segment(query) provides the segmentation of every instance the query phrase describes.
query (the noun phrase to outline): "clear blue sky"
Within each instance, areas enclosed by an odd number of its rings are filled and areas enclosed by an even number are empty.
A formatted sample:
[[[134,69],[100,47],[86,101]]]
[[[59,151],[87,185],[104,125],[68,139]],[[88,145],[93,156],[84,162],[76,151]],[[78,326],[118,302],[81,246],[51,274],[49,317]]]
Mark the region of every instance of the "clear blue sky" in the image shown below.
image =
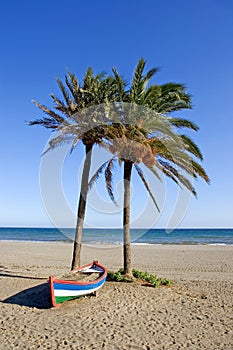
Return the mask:
[[[210,187],[200,180],[195,184],[198,192],[198,200],[192,199],[180,227],[233,227],[233,156],[233,112],[232,108],[233,92],[233,0],[180,0],[86,1],[56,1],[2,0],[0,15],[0,45],[1,49],[0,62],[1,169],[0,176],[0,226],[52,226],[43,206],[40,193],[39,178],[40,156],[50,134],[47,130],[37,127],[28,127],[24,122],[43,115],[31,102],[32,98],[51,107],[50,93],[57,93],[56,76],[64,77],[67,67],[81,79],[85,70],[90,64],[96,72],[103,71],[110,72],[113,66],[117,66],[119,70],[129,81],[136,63],[142,55],[147,61],[148,68],[159,65],[161,69],[155,80],[158,84],[173,81],[184,83],[193,97],[194,110],[182,114],[196,122],[200,128],[199,133],[193,136],[204,154],[204,165],[211,179]],[[74,211],[78,192],[77,183],[77,174],[80,158],[77,151],[72,157],[67,157],[62,177],[64,191],[70,206]],[[113,215],[104,215],[89,206],[87,214],[87,226],[121,226],[120,212]],[[168,184],[166,188],[166,198],[162,202],[164,207],[156,226],[166,226],[173,209],[178,191],[175,186]],[[145,201],[143,189],[135,182],[137,198],[132,208],[134,221],[141,209],[141,204]],[[138,225],[147,226],[148,215],[156,215],[152,208],[145,213]],[[59,214],[59,204],[55,200],[54,206]]]

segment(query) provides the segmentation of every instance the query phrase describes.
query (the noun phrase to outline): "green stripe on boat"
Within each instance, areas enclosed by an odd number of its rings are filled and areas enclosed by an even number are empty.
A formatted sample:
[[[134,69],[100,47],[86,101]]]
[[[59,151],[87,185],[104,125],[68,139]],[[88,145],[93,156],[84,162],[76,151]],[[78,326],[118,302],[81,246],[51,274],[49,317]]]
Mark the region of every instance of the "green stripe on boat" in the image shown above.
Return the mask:
[[[81,296],[57,296],[56,295],[55,300],[57,304],[62,303],[66,301],[69,301],[70,300],[79,298]]]

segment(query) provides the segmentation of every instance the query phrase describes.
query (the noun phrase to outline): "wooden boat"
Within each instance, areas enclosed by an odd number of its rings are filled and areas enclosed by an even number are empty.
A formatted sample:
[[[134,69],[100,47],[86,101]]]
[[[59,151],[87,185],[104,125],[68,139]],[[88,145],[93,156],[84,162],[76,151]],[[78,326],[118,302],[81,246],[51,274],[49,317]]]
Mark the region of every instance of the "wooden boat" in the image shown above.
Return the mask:
[[[57,306],[63,302],[77,298],[83,295],[91,294],[95,294],[98,289],[103,286],[107,276],[107,269],[103,266],[98,263],[98,261],[93,261],[93,263],[81,267],[76,270],[72,270],[66,275],[59,278],[55,278],[51,275],[49,279],[51,295],[52,303],[53,306]]]

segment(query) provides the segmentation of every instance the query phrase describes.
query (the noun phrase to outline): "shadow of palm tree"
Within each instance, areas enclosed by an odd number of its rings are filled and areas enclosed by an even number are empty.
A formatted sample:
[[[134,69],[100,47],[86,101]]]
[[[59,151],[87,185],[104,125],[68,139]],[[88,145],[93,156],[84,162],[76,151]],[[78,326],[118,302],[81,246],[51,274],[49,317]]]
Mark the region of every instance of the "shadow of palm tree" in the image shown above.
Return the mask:
[[[0,277],[10,277],[17,278],[28,279],[33,280],[31,279],[40,280],[45,280],[45,278],[43,277],[38,277],[28,276],[20,275],[9,273],[0,273]]]
[[[51,303],[49,283],[43,283],[43,284],[32,287],[24,290],[16,294],[11,296],[4,300],[2,300],[2,302],[11,304],[15,304],[23,306],[34,307],[40,309],[46,309],[51,307],[52,305]]]

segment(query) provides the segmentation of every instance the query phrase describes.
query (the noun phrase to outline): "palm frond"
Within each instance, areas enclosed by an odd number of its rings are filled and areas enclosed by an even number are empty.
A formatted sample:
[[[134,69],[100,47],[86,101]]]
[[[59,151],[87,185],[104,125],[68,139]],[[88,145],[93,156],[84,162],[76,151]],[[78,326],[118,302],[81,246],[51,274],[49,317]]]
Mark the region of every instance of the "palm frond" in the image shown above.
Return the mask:
[[[183,84],[171,83],[173,82],[169,83],[163,84],[159,86],[160,92],[151,97],[151,100],[150,107],[160,113],[164,114],[168,114],[172,112],[177,111],[184,109],[190,109],[192,108],[191,101],[191,96],[185,91],[185,87]]]
[[[159,180],[162,182],[162,180],[156,169],[153,167],[151,167],[147,165],[146,166],[158,179]]]
[[[55,120],[52,118],[46,118],[45,116],[45,118],[33,120],[34,121],[29,121],[28,124],[29,126],[38,125],[43,126],[48,129],[56,129],[58,128],[60,124]]]
[[[171,179],[181,188],[181,186],[179,182],[175,176],[169,171],[165,168],[164,167],[160,167],[158,166],[161,171],[168,177]]]
[[[59,123],[63,123],[64,125],[66,124],[65,120],[66,119],[62,117],[56,113],[46,107],[47,106],[42,105],[36,101],[34,100],[31,101],[40,109],[45,113],[54,119]]]
[[[161,154],[159,159],[158,157],[158,161],[165,162],[173,167],[175,165],[176,168],[180,168],[179,169],[184,171],[191,176],[196,179],[198,177],[197,176],[192,165],[192,159],[189,155],[184,152],[183,153],[178,151],[179,150],[173,150],[174,153],[171,153],[171,157],[170,155],[165,156]]]
[[[49,147],[42,153],[42,157],[43,156],[48,153],[48,152],[53,150],[57,148],[58,147],[68,144],[70,144],[72,141],[72,137],[71,137],[68,135],[65,136],[60,134],[49,141]]]
[[[155,84],[151,85],[147,88],[145,90],[143,94],[143,98],[142,105],[148,108],[157,112],[157,108],[156,107],[158,99],[160,89],[158,85],[153,85]]]
[[[178,170],[176,169],[167,162],[160,160],[157,162],[162,166],[161,169],[164,173],[164,168],[166,171],[166,176],[168,172],[173,175],[176,180],[177,180],[183,185],[184,185],[196,198],[197,194],[192,184],[188,179],[188,178],[178,172]]]
[[[60,79],[57,76],[57,83],[62,93],[64,99],[67,105],[68,108],[69,106],[71,101],[70,96],[68,91]]]
[[[83,82],[83,89],[85,90],[89,90],[89,89],[93,83],[94,78],[93,73],[93,71],[91,67],[88,67],[85,73],[84,79]]]
[[[79,87],[79,85],[78,80],[75,74],[70,72],[68,69],[68,77],[71,83],[72,83],[72,87],[75,89],[78,89]]]
[[[205,180],[208,184],[210,183],[210,179],[207,174],[203,167],[198,163],[194,161],[192,161],[192,165],[194,170],[196,174]]]
[[[106,72],[104,71],[103,71],[99,73],[95,76],[95,80],[99,82],[103,81],[104,80],[106,76]]]
[[[168,119],[171,124],[178,128],[184,128],[182,127],[186,128],[193,129],[191,130],[198,131],[199,129],[199,127],[193,122],[189,120],[180,118],[170,118]]]
[[[191,108],[191,95],[186,92],[186,88],[184,84],[170,82],[161,85],[161,89],[162,97],[166,98],[170,98],[172,100],[177,101],[181,101],[187,104],[187,108]]]
[[[159,67],[153,67],[153,68],[149,70],[143,78],[142,81],[143,86],[143,90],[145,90],[146,89],[149,82],[155,74],[159,71]]]
[[[65,114],[68,114],[67,106],[65,105],[63,101],[62,101],[52,93],[51,95],[50,93],[50,95],[53,100],[55,104],[55,107],[54,108]]]
[[[113,68],[112,70],[114,74],[116,86],[117,88],[118,99],[122,102],[125,102],[127,96],[125,91],[125,87],[127,84],[118,73],[116,68]]]
[[[90,190],[94,184],[98,179],[99,177],[102,173],[108,164],[109,160],[107,161],[100,166],[95,173],[91,178],[88,185],[88,189]]]
[[[146,61],[142,58],[141,58],[138,63],[135,70],[134,74],[130,91],[131,101],[133,102],[137,102],[137,98],[138,96],[141,92],[142,86],[141,82],[142,82],[144,68],[145,68]]]
[[[158,211],[159,213],[160,211],[160,210],[156,201],[152,193],[148,184],[140,167],[136,164],[134,164],[135,169],[136,167],[137,172],[143,183],[150,196]]]
[[[79,134],[78,136],[75,137],[72,143],[70,153],[71,154],[74,150],[81,138]]]
[[[193,140],[189,137],[185,135],[181,135],[182,140],[184,141],[185,147],[186,150],[196,156],[198,159],[203,160],[203,157],[201,152],[199,148]]]
[[[69,72],[68,71],[68,76],[65,76],[65,78],[66,84],[69,90],[69,91],[73,98],[73,105],[75,101],[76,105],[78,103],[80,99],[79,98],[80,94],[79,87],[77,82],[77,78]]]
[[[108,163],[108,164],[105,170],[105,178],[106,188],[110,198],[113,202],[116,206],[117,204],[114,195],[112,185],[112,180],[113,182],[112,175],[112,170],[114,163],[114,158],[112,158]]]

